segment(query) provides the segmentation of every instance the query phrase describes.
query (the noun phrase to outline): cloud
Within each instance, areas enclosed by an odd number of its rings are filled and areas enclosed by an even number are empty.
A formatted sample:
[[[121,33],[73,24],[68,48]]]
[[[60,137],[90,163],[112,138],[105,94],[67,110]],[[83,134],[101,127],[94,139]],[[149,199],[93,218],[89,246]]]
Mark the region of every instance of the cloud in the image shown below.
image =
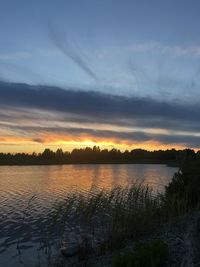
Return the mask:
[[[64,36],[60,34],[52,28],[50,28],[49,31],[49,35],[53,43],[57,48],[63,55],[73,61],[73,63],[77,66],[87,75],[91,78],[96,81],[99,81],[99,79],[97,75],[94,71],[90,66],[87,61],[83,56],[83,55],[80,50],[78,52],[71,46],[67,40],[62,37]]]
[[[63,89],[58,87],[44,86],[37,86],[25,84],[0,82],[0,102],[1,106],[5,106],[27,108],[37,108],[43,110],[55,111],[80,115],[98,119],[98,118],[105,119],[109,118],[122,119],[131,119],[133,120],[150,118],[155,120],[166,119],[173,121],[179,120],[184,122],[199,121],[200,112],[200,108],[199,104],[184,104],[172,102],[171,103],[158,101],[147,97],[142,98],[136,97],[130,97],[114,96],[109,94],[105,94],[92,91],[85,91],[70,89]]]
[[[72,89],[63,89],[58,87],[42,86],[36,86],[24,84],[0,82],[0,120],[8,123],[3,125],[11,130],[17,131],[23,131],[23,134],[33,135],[42,132],[73,135],[79,135],[83,134],[100,138],[113,138],[130,141],[145,142],[152,140],[168,144],[172,143],[183,144],[187,144],[193,147],[198,147],[200,137],[192,132],[199,132],[200,104],[187,104],[171,102],[160,102],[151,98],[127,97],[123,97],[89,91],[84,91]],[[115,125],[119,127],[124,126],[135,128],[140,127],[140,130],[118,131],[97,130],[91,129],[92,125],[99,124]],[[50,126],[51,122],[57,120],[61,122],[74,122],[84,126],[85,123],[91,123],[90,129],[86,127],[81,128],[65,127],[58,126],[54,127]],[[148,130],[153,128],[166,130],[167,134],[152,133]],[[35,135],[34,140],[42,141],[42,137]],[[42,123],[42,119],[48,122],[43,128]],[[13,126],[7,122],[13,122]],[[34,126],[38,121],[39,125]],[[179,133],[184,130],[186,133]]]
[[[176,144],[195,148],[199,148],[200,140],[200,136],[189,135],[171,134],[154,134],[143,131],[131,131],[131,132],[107,130],[97,130],[85,128],[71,128],[59,127],[61,128],[54,127],[20,126],[10,126],[14,130],[19,130],[24,133],[27,133],[28,137],[33,136],[32,139],[33,142],[42,143],[47,143],[50,141],[56,141],[60,139],[63,140],[71,140],[82,141],[82,139],[99,140],[113,141],[117,143],[122,142],[132,144],[130,143],[136,144],[150,142],[157,142],[163,144],[170,145],[174,145]]]
[[[135,43],[126,47],[127,50],[131,52],[143,53],[144,52],[156,51],[162,53],[169,53],[173,54],[177,56],[190,56],[199,57],[200,55],[200,46],[195,45],[191,46],[172,45],[169,45],[154,41],[150,42],[142,43]]]

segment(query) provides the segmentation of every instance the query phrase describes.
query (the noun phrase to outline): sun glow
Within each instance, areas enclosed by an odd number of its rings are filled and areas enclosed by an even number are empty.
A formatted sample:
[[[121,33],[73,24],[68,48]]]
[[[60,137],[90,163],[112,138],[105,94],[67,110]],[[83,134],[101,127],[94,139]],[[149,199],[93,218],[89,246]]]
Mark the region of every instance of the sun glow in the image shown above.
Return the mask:
[[[164,149],[162,150],[174,148],[179,149],[183,149],[185,148],[184,144],[182,145],[173,144],[169,145],[160,143],[152,140],[147,142],[133,142],[129,140],[125,140],[113,138],[106,139],[89,136],[82,136],[71,138],[73,137],[51,135],[49,136],[41,137],[41,142],[39,137],[37,141],[30,138],[14,137],[5,137],[0,139],[0,152],[9,152],[13,153],[20,152],[26,152],[30,153],[34,151],[35,152],[40,152],[47,148],[54,150],[61,147],[65,151],[71,151],[75,148],[82,148],[89,147],[98,146],[102,149],[107,149],[109,150],[113,148],[119,149],[122,151],[136,149],[140,148],[152,151],[153,150]]]

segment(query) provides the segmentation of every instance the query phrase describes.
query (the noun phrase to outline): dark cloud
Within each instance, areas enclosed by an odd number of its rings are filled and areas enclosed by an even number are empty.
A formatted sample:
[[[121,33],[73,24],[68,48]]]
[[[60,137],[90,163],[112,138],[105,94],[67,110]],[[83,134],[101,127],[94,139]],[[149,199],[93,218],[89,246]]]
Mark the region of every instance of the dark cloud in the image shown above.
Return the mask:
[[[0,104],[5,106],[25,108],[36,108],[44,110],[62,112],[86,116],[94,118],[100,118],[131,119],[133,120],[150,118],[159,121],[159,120],[184,121],[193,121],[198,122],[200,115],[200,105],[195,104],[187,105],[176,103],[159,102],[150,98],[129,97],[114,96],[109,94],[105,94],[92,91],[82,91],[71,89],[64,89],[56,87],[44,86],[35,86],[24,84],[0,82]]]
[[[44,143],[44,139],[40,138],[33,138],[32,141],[35,142],[40,143]]]

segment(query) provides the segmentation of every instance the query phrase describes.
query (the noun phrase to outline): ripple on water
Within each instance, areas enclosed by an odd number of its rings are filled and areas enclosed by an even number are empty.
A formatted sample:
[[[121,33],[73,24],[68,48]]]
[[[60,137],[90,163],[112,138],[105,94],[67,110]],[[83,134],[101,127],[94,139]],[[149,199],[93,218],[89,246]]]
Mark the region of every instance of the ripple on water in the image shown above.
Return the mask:
[[[130,185],[137,180],[142,181],[153,186],[155,191],[161,191],[170,180],[177,168],[169,168],[163,165],[66,165],[64,166],[1,166],[0,171],[0,250],[3,267],[19,267],[24,266],[17,261],[18,257],[12,258],[12,260],[7,260],[12,256],[17,255],[17,250],[23,250],[25,259],[27,255],[27,262],[30,257],[30,253],[34,255],[34,248],[40,246],[42,233],[48,223],[49,213],[53,204],[58,200],[64,199],[69,194],[75,192],[85,194],[90,194],[96,190],[104,188],[112,188],[116,186],[125,186]]]

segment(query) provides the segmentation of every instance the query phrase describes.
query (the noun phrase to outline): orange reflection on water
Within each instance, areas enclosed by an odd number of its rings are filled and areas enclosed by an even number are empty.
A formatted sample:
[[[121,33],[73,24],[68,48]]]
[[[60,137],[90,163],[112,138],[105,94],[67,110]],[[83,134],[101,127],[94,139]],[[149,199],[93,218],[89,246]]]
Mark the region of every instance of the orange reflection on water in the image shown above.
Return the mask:
[[[125,165],[121,164],[117,165],[108,164],[102,165],[89,164],[87,165],[38,166],[1,166],[0,179],[0,199],[1,203],[5,203],[5,207],[8,208],[13,207],[13,210],[18,209],[20,210],[24,205],[27,205],[29,199],[34,195],[35,195],[38,202],[38,208],[40,209],[59,199],[65,198],[69,194],[73,192],[93,192],[98,189],[109,189],[118,186],[128,186],[137,181],[152,185],[156,189],[163,188],[163,186],[167,184],[176,170],[176,168],[169,168],[163,165]]]

